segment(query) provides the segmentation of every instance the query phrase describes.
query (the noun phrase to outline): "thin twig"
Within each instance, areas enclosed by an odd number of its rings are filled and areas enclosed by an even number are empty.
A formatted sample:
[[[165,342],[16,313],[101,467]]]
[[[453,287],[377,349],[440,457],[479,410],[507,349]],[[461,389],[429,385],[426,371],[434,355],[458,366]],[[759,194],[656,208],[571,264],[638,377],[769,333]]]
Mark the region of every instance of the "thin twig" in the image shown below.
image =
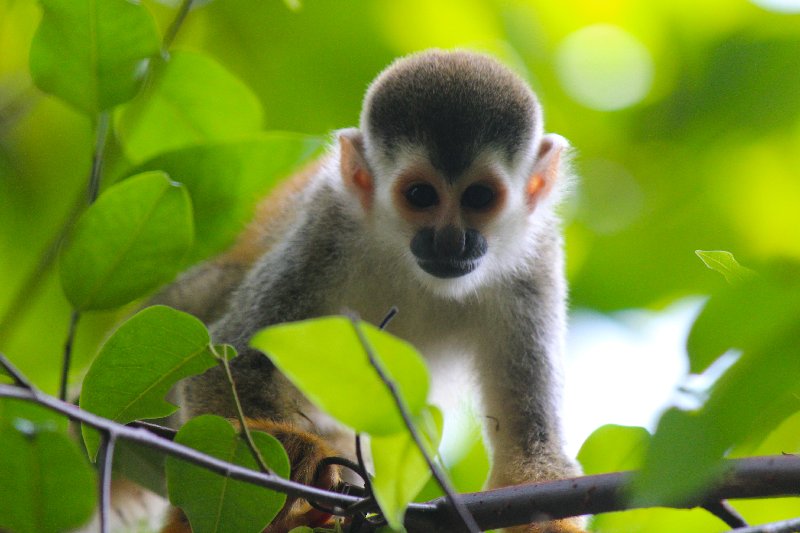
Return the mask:
[[[77,330],[77,326],[81,315],[79,311],[72,311],[67,337],[64,346],[63,359],[61,369],[61,379],[59,393],[59,399],[65,401],[67,397],[68,382],[69,372],[71,365],[72,354],[75,335]]]
[[[33,385],[29,381],[11,362],[1,351],[0,354],[0,364],[12,378],[17,386],[19,386],[29,390],[34,390]]]
[[[212,352],[220,364],[223,368],[230,387],[231,392],[240,426],[240,435],[245,441],[259,468],[263,472],[273,474],[272,470],[267,465],[260,451],[257,447],[248,428],[243,410],[232,374],[228,360],[228,353],[229,346],[223,344],[223,354],[218,354],[212,345]]]
[[[712,502],[702,507],[713,514],[732,528],[738,528],[747,527],[748,525],[740,513],[735,509],[734,509],[726,500]]]
[[[360,433],[356,433],[355,438],[356,443],[355,449],[357,462],[359,467],[364,474],[364,478],[365,488],[367,492],[368,496],[373,497],[374,492],[372,486],[368,471],[363,457],[362,446],[362,441]]]
[[[32,402],[108,434],[113,434],[116,438],[138,443],[149,448],[157,450],[205,469],[238,481],[242,481],[273,490],[279,491],[291,496],[314,500],[332,507],[345,508],[360,500],[359,498],[316,488],[282,478],[276,475],[260,472],[218,459],[178,443],[160,437],[144,429],[129,427],[90,413],[70,403],[62,401],[50,395],[35,392],[17,386],[0,384],[0,398],[12,398]]]
[[[396,306],[392,306],[385,316],[381,322],[378,327],[379,329],[384,330],[393,319],[397,315],[399,311]]]
[[[168,50],[172,44],[178,32],[190,10],[193,0],[183,0],[174,19],[166,31],[162,43],[163,50]]]
[[[114,454],[116,442],[116,435],[112,432],[103,434],[101,445],[99,452],[99,485],[100,483],[99,498],[100,502],[99,511],[100,533],[108,533],[109,529],[108,522],[111,492],[111,478]]]
[[[135,421],[126,424],[131,427],[143,428],[160,437],[170,440],[174,440],[178,430],[145,421]]]
[[[98,114],[97,118],[95,144],[92,160],[92,165],[87,186],[87,204],[91,206],[96,200],[99,194],[101,183],[102,170],[110,123],[110,111],[103,111]],[[74,309],[71,315],[68,335],[65,344],[61,370],[61,383],[59,397],[62,401],[66,399],[68,383],[68,377],[71,365],[73,343],[80,316],[80,311]]]
[[[800,529],[800,518],[797,518],[788,520],[756,526],[733,529],[728,533],[797,533]]]
[[[463,505],[458,495],[450,484],[446,477],[427,451],[426,446],[413,421],[406,405],[399,393],[395,384],[384,370],[381,364],[377,359],[359,326],[358,322],[355,318],[350,317],[351,322],[370,362],[380,378],[384,383],[392,396],[408,430],[417,447],[424,458],[433,476],[445,494],[450,504],[451,510],[460,521],[463,528],[472,533],[478,533],[480,529],[468,510]]]

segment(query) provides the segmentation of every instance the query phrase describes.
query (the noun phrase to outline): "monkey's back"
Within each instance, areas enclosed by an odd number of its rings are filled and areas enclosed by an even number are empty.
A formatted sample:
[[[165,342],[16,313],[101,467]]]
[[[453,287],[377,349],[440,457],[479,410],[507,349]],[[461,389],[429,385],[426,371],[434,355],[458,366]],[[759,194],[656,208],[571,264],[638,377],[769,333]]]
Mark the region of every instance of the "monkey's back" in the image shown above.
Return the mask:
[[[208,325],[220,317],[225,311],[229,297],[258,259],[275,246],[296,222],[301,211],[298,206],[314,176],[319,172],[325,160],[322,156],[275,187],[258,202],[253,219],[249,222],[231,247],[219,255],[192,268],[152,299],[151,304],[164,304],[192,314]]]

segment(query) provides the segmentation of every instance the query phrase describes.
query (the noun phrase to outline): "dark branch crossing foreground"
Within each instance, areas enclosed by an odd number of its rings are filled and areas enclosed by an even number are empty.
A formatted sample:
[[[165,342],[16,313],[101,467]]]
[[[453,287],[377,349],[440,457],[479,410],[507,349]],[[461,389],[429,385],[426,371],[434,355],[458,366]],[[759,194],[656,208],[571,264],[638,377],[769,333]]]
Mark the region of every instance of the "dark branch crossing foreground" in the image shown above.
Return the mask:
[[[633,508],[624,496],[634,472],[621,472],[531,484],[460,495],[458,499],[482,530],[524,524],[533,521],[625,510]],[[0,353],[0,362],[17,385],[0,384],[0,398],[13,398],[35,403],[99,430],[112,442],[119,439],[135,442],[233,479],[243,481],[295,496],[310,499],[346,514],[346,509],[360,502],[362,498],[310,487],[272,475],[255,471],[214,458],[160,436],[142,427],[129,427],[89,413],[74,405],[38,391]],[[714,510],[722,500],[788,496],[800,496],[800,457],[792,455],[727,460],[725,474],[701,496],[685,501],[681,508],[703,507]],[[443,497],[429,502],[409,505],[406,517],[408,531],[445,532],[465,526],[452,511],[452,503]],[[737,529],[736,533],[783,532],[796,530],[797,520],[752,528]]]

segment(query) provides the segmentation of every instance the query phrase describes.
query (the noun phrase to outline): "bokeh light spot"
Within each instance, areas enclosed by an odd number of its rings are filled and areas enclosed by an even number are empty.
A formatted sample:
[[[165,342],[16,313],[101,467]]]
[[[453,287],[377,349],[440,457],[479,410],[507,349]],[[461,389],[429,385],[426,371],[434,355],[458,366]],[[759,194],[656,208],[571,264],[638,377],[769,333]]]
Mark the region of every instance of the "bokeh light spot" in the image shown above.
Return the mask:
[[[652,86],[654,69],[651,55],[642,43],[619,27],[603,24],[586,27],[568,36],[560,45],[557,56],[557,69],[562,86],[571,97],[585,106],[606,111],[622,109],[638,103],[646,96]]]
[[[752,3],[758,6],[768,10],[785,13],[800,13],[800,0],[751,0]]]

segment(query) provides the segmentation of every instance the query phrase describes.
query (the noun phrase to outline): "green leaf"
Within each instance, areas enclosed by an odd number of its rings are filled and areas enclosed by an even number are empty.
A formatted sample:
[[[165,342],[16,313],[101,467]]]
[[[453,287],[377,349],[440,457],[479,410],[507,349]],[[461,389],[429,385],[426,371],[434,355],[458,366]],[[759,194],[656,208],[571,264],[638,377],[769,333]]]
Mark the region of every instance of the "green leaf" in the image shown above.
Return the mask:
[[[464,401],[455,409],[448,410],[444,423],[443,434],[439,447],[438,456],[456,491],[460,493],[477,492],[483,488],[488,477],[490,465],[487,449],[483,438],[482,423],[471,402]],[[416,502],[425,502],[445,495],[436,481],[431,478],[423,489],[415,497]]]
[[[634,480],[634,493],[633,500],[637,506],[667,505],[679,505],[688,497],[699,494],[702,489],[722,473],[721,456],[725,449],[724,442],[719,432],[712,429],[716,423],[703,413],[683,411],[672,407],[662,415],[646,456],[644,468]]]
[[[187,260],[190,264],[220,252],[230,245],[243,228],[253,217],[256,203],[279,179],[288,175],[317,151],[323,144],[319,138],[286,133],[267,133],[243,142],[213,144],[189,147],[164,154],[143,164],[138,170],[162,170],[187,187],[191,194],[194,211],[196,236],[194,246]]]
[[[235,481],[169,456],[167,460],[167,474],[169,498],[173,505],[179,506],[186,514],[195,533],[205,533],[227,531],[260,533],[277,514],[285,502],[286,496],[281,493],[239,481]],[[191,447],[214,457],[256,470],[257,466],[248,447],[229,422],[222,418],[211,415],[202,415],[191,420],[184,425],[176,436],[176,442]],[[262,432],[254,431],[252,436],[266,463],[278,475],[285,478],[289,476],[289,459],[279,442],[272,436]]]
[[[73,529],[87,521],[93,513],[96,502],[96,486],[94,472],[77,446],[66,434],[48,429],[18,417],[12,424],[0,422],[0,471],[2,475],[0,486],[0,528],[20,533],[54,533]]]
[[[577,457],[582,466],[584,473],[589,475],[637,469],[641,467],[647,447],[650,441],[650,434],[646,429],[639,427],[633,427],[614,425],[604,425],[593,432],[582,445]]]
[[[39,88],[62,99],[83,112],[92,115],[111,108],[132,98],[139,89],[146,75],[150,57],[158,54],[160,45],[154,22],[148,11],[139,3],[126,0],[41,0],[44,12],[40,25],[33,39],[30,52],[30,69],[34,81]]]
[[[0,424],[5,423],[12,423],[17,419],[24,419],[32,422],[44,429],[67,431],[69,420],[64,416],[51,410],[32,402],[10,398],[0,398]]]
[[[751,276],[735,286],[726,286],[708,301],[694,323],[687,341],[691,373],[701,372],[720,356],[730,350],[758,351],[764,352],[775,339],[794,331],[800,331],[800,265],[771,265],[763,268],[759,276]]]
[[[259,101],[247,86],[210,57],[197,53],[181,51],[172,53],[167,61],[160,61],[155,66],[152,80],[141,94],[123,109],[116,122],[116,129],[126,153],[133,161],[140,162],[155,155],[191,145],[216,141],[226,141],[242,139],[261,130],[262,112]]]
[[[393,435],[372,437],[370,441],[375,474],[372,485],[376,499],[390,526],[395,529],[402,528],[404,514],[407,506],[421,490],[431,476],[430,470],[423,456],[414,442],[408,430]],[[416,426],[427,443],[427,453],[434,457],[440,441],[443,424],[442,413],[437,409],[429,404],[417,419]]]
[[[184,266],[183,260],[192,243],[193,237],[192,206],[187,192],[181,184],[170,181],[164,172],[148,172],[128,179],[109,188],[78,220],[70,240],[62,250],[60,261],[61,282],[66,296],[75,309],[82,311],[113,308],[125,304],[171,280]]]
[[[124,424],[135,420],[165,417],[178,408],[164,399],[169,390],[182,378],[198,374],[218,363],[211,351],[209,332],[199,320],[190,315],[165,306],[152,306],[141,311],[122,324],[104,344],[89,370],[84,381],[79,404],[83,409]],[[91,456],[96,455],[98,439],[95,432],[84,429],[84,440]]]
[[[119,475],[165,498],[167,497],[166,484],[166,474],[165,470],[166,456],[163,452],[134,442],[121,439],[116,442],[113,470],[115,475]]]
[[[343,317],[329,317],[272,326],[258,332],[251,340],[251,345],[265,353],[291,382],[302,391],[315,405],[355,431],[367,433],[373,436],[385,436],[404,431],[405,425],[390,392],[372,367],[350,320]],[[429,386],[429,376],[422,358],[410,344],[361,321],[360,327],[375,355],[396,385],[412,416],[419,415],[425,404]]]
[[[724,276],[727,282],[732,284],[742,281],[755,273],[753,271],[739,264],[731,253],[726,251],[710,251],[696,250],[695,253],[709,269],[717,271]]]
[[[797,399],[800,395],[800,294],[800,279],[798,265],[775,265],[712,298],[695,323],[690,340],[690,355],[696,358],[700,349],[701,361],[710,360],[710,355],[735,348],[743,352],[741,356],[713,385],[704,404],[695,411],[668,410],[662,417],[647,455],[644,469],[635,486],[637,503],[679,503],[688,495],[696,493],[719,474],[721,459],[727,451],[743,443],[753,446],[790,415],[797,411]]]

